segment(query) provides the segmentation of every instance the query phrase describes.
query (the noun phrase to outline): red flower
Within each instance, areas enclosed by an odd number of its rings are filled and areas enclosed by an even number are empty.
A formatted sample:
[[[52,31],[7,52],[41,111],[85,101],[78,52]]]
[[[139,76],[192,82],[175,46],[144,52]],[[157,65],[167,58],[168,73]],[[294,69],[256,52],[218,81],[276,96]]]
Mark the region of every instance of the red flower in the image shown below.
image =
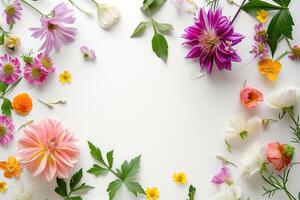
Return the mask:
[[[291,146],[287,144],[281,144],[277,142],[273,142],[268,144],[266,150],[267,159],[269,163],[273,165],[273,166],[276,170],[280,171],[285,167],[286,167],[290,164],[294,154],[294,147]]]

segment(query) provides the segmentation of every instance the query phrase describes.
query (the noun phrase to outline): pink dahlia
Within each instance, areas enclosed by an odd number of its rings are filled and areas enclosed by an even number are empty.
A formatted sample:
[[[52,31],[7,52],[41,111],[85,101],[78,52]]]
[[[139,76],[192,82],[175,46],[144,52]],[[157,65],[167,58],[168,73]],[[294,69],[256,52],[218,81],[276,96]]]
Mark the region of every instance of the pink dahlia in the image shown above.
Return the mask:
[[[8,25],[12,25],[16,23],[16,20],[20,20],[22,8],[21,6],[21,2],[18,0],[13,0],[12,3],[8,4],[5,9],[4,11],[4,15],[6,18],[6,22]]]
[[[184,44],[191,48],[186,57],[188,58],[195,59],[195,58],[199,59],[199,63],[202,70],[210,74],[212,71],[214,61],[217,66],[219,70],[231,70],[231,62],[237,62],[241,61],[240,57],[232,47],[240,42],[243,38],[245,37],[235,32],[230,20],[227,17],[222,15],[222,10],[218,9],[214,11],[210,9],[207,14],[204,9],[200,9],[198,15],[195,19],[194,25],[187,27],[183,36],[187,40]]]
[[[12,58],[6,54],[0,57],[0,81],[6,84],[12,84],[16,82],[20,77],[21,70],[20,69],[20,62],[18,58]]]
[[[18,154],[21,164],[31,173],[35,176],[40,176],[45,179],[49,181],[56,177],[64,178],[68,178],[68,174],[70,170],[74,167],[78,160],[80,154],[79,145],[79,140],[74,136],[70,130],[64,126],[62,122],[52,119],[46,118],[39,122],[29,125],[24,129],[24,133],[18,144],[19,149]]]
[[[13,137],[14,126],[11,120],[12,119],[10,119],[3,115],[0,115],[0,144],[3,145],[7,144],[12,141]]]
[[[42,53],[39,53],[37,56],[37,60],[39,61],[41,65],[44,69],[46,71],[49,73],[51,73],[55,72],[55,67],[53,66],[53,62],[51,58],[47,55]]]
[[[48,73],[37,59],[33,59],[35,60],[31,63],[26,63],[25,67],[24,68],[24,77],[27,82],[31,84],[38,85],[40,85],[46,80]]]
[[[40,21],[41,21],[41,27],[31,28],[29,29],[34,32],[32,33],[32,37],[37,38],[44,39],[44,42],[40,49],[40,50],[44,50],[47,55],[54,49],[58,52],[60,49],[62,44],[67,44],[73,42],[77,33],[77,29],[75,28],[66,26],[66,25],[75,23],[75,17],[73,17],[73,10],[68,9],[65,3],[60,3],[53,9],[49,16],[43,16]]]

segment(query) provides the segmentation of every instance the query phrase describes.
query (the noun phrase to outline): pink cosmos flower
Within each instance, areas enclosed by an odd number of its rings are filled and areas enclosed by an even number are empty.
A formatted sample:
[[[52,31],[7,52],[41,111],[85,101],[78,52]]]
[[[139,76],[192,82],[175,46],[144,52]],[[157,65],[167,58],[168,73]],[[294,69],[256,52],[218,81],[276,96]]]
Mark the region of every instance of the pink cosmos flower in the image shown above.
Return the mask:
[[[58,52],[63,44],[65,45],[74,41],[77,33],[77,29],[75,28],[66,26],[66,25],[75,23],[75,17],[73,17],[73,10],[68,9],[65,3],[59,3],[53,10],[50,14],[51,17],[47,16],[42,17],[40,21],[41,21],[41,27],[34,28],[30,28],[31,31],[33,31],[32,37],[37,38],[44,39],[44,42],[40,49],[40,50],[44,50],[47,55],[54,49]]]
[[[6,22],[8,25],[12,25],[16,23],[16,20],[20,20],[22,8],[21,6],[21,2],[18,0],[13,0],[12,3],[8,4],[5,9],[3,13],[6,18]]]
[[[89,49],[85,46],[82,46],[80,49],[80,50],[83,55],[84,59],[88,60],[95,61],[96,59],[95,51],[93,49]]]
[[[0,57],[0,81],[6,84],[12,84],[16,82],[20,77],[21,70],[20,69],[20,62],[18,58],[12,58],[6,54]]]
[[[292,48],[292,50],[288,57],[293,61],[300,60],[300,46],[296,45]]]
[[[55,67],[53,66],[53,62],[51,58],[47,55],[42,53],[40,53],[36,56],[38,57],[36,58],[41,65],[44,69],[46,71],[49,73],[51,73],[55,72]]]
[[[258,23],[260,24],[256,24],[254,28],[255,33],[254,40],[257,42],[263,43],[267,42],[267,33],[262,23]]]
[[[276,170],[280,171],[284,168],[288,166],[291,162],[293,158],[294,154],[294,147],[290,146],[292,145],[285,144],[281,144],[278,142],[272,142],[267,145],[266,151],[267,159],[273,166]]]
[[[222,184],[229,180],[230,179],[230,175],[228,167],[224,164],[223,163],[222,167],[219,172],[215,175],[213,177],[211,181],[213,184],[218,185]]]
[[[38,85],[40,85],[46,80],[48,73],[37,59],[33,59],[35,60],[31,63],[26,63],[24,69],[24,77],[27,82],[31,84]]]
[[[268,47],[266,43],[258,42],[254,45],[253,44],[253,49],[249,52],[255,55],[253,56],[256,58],[263,59],[269,57],[269,51]]]
[[[254,88],[250,87],[243,87],[240,91],[240,101],[242,105],[246,108],[252,109],[256,107],[259,103],[263,101],[263,93],[258,90]]]
[[[0,115],[0,143],[1,145],[5,145],[11,142],[13,138],[14,124],[13,126],[12,120],[3,115]]]
[[[72,134],[71,130],[65,127],[62,122],[52,119],[46,118],[38,123],[30,124],[24,129],[24,133],[18,144],[19,149],[18,154],[21,164],[34,176],[40,176],[45,179],[49,181],[56,177],[64,178],[68,178],[68,173],[75,165],[78,161],[79,156],[80,152],[79,147],[79,140]]]

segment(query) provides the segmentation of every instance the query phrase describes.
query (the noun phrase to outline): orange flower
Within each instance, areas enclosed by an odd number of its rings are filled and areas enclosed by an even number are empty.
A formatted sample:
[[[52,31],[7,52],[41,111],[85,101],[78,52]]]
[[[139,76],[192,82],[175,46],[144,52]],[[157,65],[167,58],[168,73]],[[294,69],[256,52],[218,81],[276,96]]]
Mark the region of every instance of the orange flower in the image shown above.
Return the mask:
[[[272,59],[268,58],[267,58],[259,61],[259,69],[260,73],[264,75],[271,80],[274,81],[278,79],[278,76],[281,70],[282,65],[281,64],[278,60],[273,61]]]
[[[8,161],[1,161],[0,164],[0,169],[4,170],[4,177],[8,178],[12,178],[15,177],[15,178],[19,177],[21,169],[21,166],[18,160],[13,156],[9,156],[7,160]]]
[[[16,96],[15,96],[12,102],[12,104],[13,110],[19,114],[24,116],[28,114],[32,109],[32,100],[28,94],[26,93],[22,93]]]

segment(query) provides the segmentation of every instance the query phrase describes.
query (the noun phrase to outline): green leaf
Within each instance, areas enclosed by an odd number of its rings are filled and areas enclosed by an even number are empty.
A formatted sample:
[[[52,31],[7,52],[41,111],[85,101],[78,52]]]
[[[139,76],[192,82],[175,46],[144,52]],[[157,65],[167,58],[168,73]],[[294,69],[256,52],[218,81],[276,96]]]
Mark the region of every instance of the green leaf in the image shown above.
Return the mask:
[[[167,61],[168,55],[168,45],[166,40],[164,36],[158,33],[155,33],[152,39],[152,48],[153,50],[156,54],[159,57],[165,62]]]
[[[11,111],[12,107],[11,102],[9,99],[5,98],[3,98],[3,100],[1,108],[2,114],[3,114],[8,117],[12,116],[11,115]]]
[[[278,10],[283,9],[282,7],[275,5],[269,3],[264,1],[258,0],[249,0],[249,2],[245,4],[242,8],[245,12],[253,11],[262,9],[269,10]]]
[[[74,174],[70,180],[69,186],[70,184],[70,190],[73,191],[76,186],[80,181],[81,180],[83,175],[82,170],[81,168],[79,171]]]
[[[112,151],[114,150],[110,151],[106,154],[107,162],[108,160],[108,165],[109,169],[111,169],[113,165],[113,158],[114,160],[113,155],[114,151]]]
[[[92,189],[95,187],[88,185],[85,184],[87,183],[83,183],[78,187],[74,188],[73,192],[74,192],[83,191],[81,190],[87,191]]]
[[[138,193],[141,194],[145,194],[145,192],[141,185],[139,183],[135,182],[125,182],[125,185],[128,190],[133,194],[134,194],[136,197]]]
[[[8,85],[2,82],[0,82],[0,94],[1,92],[2,96],[8,87]]]
[[[103,159],[102,155],[101,150],[90,142],[88,140],[88,143],[90,151],[91,156],[96,160],[105,165],[106,165]]]
[[[166,1],[167,0],[154,0],[149,7],[149,9],[151,13],[155,11],[161,7]]]
[[[136,175],[139,171],[140,167],[140,163],[141,155],[137,156],[139,157],[136,157],[129,162],[126,159],[121,166],[121,172],[122,176],[121,176],[123,181],[124,181],[129,177]]]
[[[171,24],[165,23],[160,23],[155,21],[156,26],[159,31],[164,32],[168,32],[175,29],[173,27]]]
[[[1,31],[0,40],[0,45],[3,45],[5,41],[5,32]]]
[[[148,9],[150,5],[155,1],[153,0],[144,0],[143,3],[143,7],[142,5],[141,10],[145,11],[146,10]]]
[[[114,180],[116,181],[111,182],[108,186],[107,191],[109,194],[109,200],[113,200],[117,192],[120,188],[122,185],[122,181],[119,179]]]
[[[137,37],[141,36],[144,32],[148,23],[149,22],[143,22],[139,23],[137,27],[135,29],[132,35],[131,34],[131,38]]]
[[[283,7],[287,8],[290,3],[291,0],[272,0]]]
[[[195,197],[196,189],[193,185],[190,185],[189,187],[188,200],[194,200]]]
[[[56,181],[57,183],[57,187],[55,188],[55,192],[62,197],[67,197],[68,195],[66,184],[66,183],[63,179],[57,178]]]
[[[82,200],[82,197],[78,196],[74,196],[76,197],[70,197],[65,200]]]
[[[101,165],[94,164],[92,168],[90,168],[87,172],[90,174],[94,174],[92,175],[98,176],[106,174],[109,170],[100,166]]]

